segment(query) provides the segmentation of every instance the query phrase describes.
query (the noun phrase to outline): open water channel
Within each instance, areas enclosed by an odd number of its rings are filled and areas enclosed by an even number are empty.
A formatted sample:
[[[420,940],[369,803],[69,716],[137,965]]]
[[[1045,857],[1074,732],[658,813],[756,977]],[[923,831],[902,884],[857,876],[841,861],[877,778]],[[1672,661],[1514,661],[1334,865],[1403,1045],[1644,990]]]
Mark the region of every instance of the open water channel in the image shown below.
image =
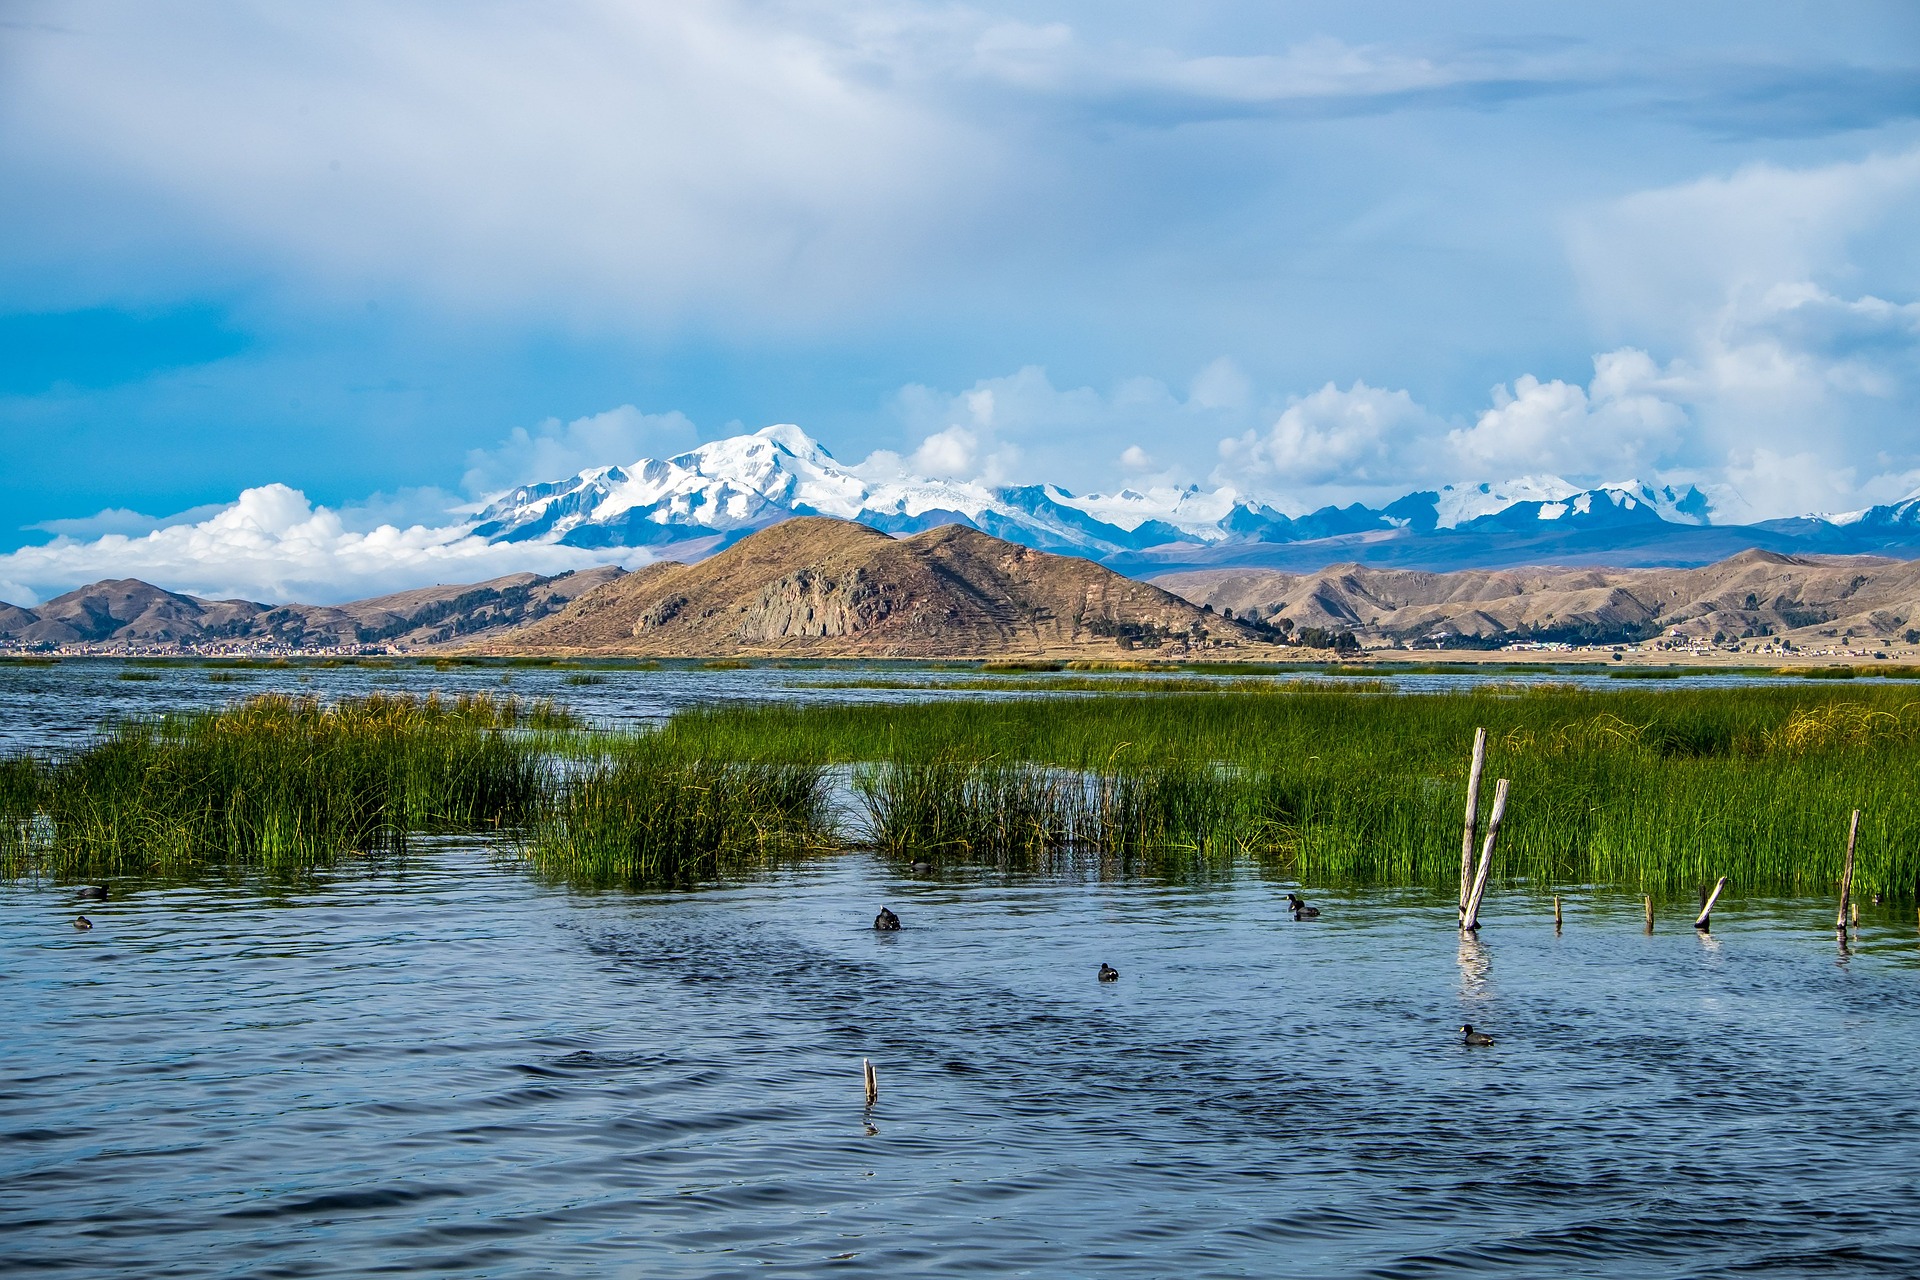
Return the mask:
[[[1278,882],[1251,867],[1194,882],[1103,877],[1091,867],[1016,878],[979,870],[915,876],[854,853],[695,893],[588,894],[538,882],[480,843],[446,841],[399,864],[354,867],[298,887],[118,885],[78,934],[69,889],[30,881],[0,886],[0,1273],[136,1276],[681,1276],[865,1274],[1103,1276],[1906,1276],[1920,1272],[1920,940],[1910,908],[1870,910],[1852,947],[1835,942],[1828,903],[1734,901],[1702,938],[1677,914],[1644,934],[1637,901],[1574,897],[1558,933],[1546,904],[1520,891],[1493,895],[1480,941],[1460,941],[1449,901],[1421,892],[1307,892],[1326,914],[1295,923]],[[141,707],[255,690],[170,673],[132,688]],[[612,682],[567,693],[610,699],[602,718],[659,714],[677,684],[624,693]],[[126,685],[64,665],[48,681],[100,679],[100,701],[63,685],[94,724]],[[707,672],[693,697],[752,696],[761,672]],[[0,674],[0,721],[17,744],[36,702],[9,692]],[[343,669],[281,675],[319,694],[344,672],[363,688],[374,671]],[[429,673],[444,690],[498,685],[500,671]],[[880,1100],[864,1105],[861,1059],[878,1069]],[[905,922],[895,935],[869,927],[882,903]],[[1463,1021],[1493,1033],[1492,1048],[1460,1044]]]

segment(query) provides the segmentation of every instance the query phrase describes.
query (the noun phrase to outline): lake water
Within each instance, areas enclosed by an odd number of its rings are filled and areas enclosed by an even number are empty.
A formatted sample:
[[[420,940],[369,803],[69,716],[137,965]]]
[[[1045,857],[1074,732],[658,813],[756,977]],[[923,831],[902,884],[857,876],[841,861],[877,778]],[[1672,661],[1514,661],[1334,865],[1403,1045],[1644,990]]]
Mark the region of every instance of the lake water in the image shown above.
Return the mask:
[[[1481,942],[1460,942],[1450,902],[1420,892],[1307,893],[1327,909],[1320,921],[1291,921],[1280,884],[1248,866],[1201,883],[1103,878],[1092,870],[1016,878],[971,871],[913,878],[857,853],[695,894],[584,894],[539,883],[483,844],[448,841],[401,864],[332,873],[302,887],[117,885],[109,902],[76,904],[68,888],[0,882],[0,1274],[138,1276],[700,1276],[865,1273],[1072,1276],[1912,1276],[1920,1272],[1920,935],[1910,908],[1870,909],[1859,942],[1839,948],[1828,903],[1729,900],[1704,938],[1676,915],[1644,935],[1637,900],[1573,898],[1557,935],[1546,903],[1517,892],[1494,894]],[[0,749],[71,747],[109,715],[204,705],[274,688],[326,696],[388,688],[560,697],[602,723],[635,723],[715,700],[915,697],[910,691],[830,689],[847,671],[615,671],[583,688],[545,669],[288,668],[214,684],[206,667],[74,663],[0,670]],[[877,1064],[880,1099],[864,1106],[861,1059]],[[896,935],[869,927],[882,903],[906,922]],[[1462,1046],[1463,1021],[1493,1033],[1493,1048]]]
[[[869,1274],[1091,1276],[1914,1276],[1920,1252],[1920,941],[1911,918],[1872,914],[1851,952],[1839,950],[1823,903],[1731,903],[1705,939],[1676,917],[1644,935],[1637,902],[1575,899],[1557,936],[1546,904],[1514,892],[1493,897],[1481,943],[1460,943],[1449,902],[1418,893],[1318,894],[1323,919],[1292,922],[1279,884],[1248,870],[1196,885],[1080,876],[911,878],[855,853],[725,888],[678,895],[583,894],[539,884],[478,846],[457,843],[300,890],[124,887],[76,934],[69,891],[21,883],[0,891],[0,1272],[129,1276],[532,1275],[684,1276]],[[865,1107],[861,1059],[876,1063],[881,1097]],[[869,927],[883,902],[905,921],[897,935]],[[1491,1049],[1459,1044],[1463,1021],[1493,1033]]]
[[[110,659],[71,659],[47,666],[0,661],[0,751],[67,749],[86,741],[106,718],[208,707],[265,692],[310,694],[324,699],[379,691],[457,694],[484,692],[563,702],[597,724],[620,728],[661,720],[683,707],[754,701],[896,701],[904,699],[1029,696],[990,687],[1008,679],[1004,674],[881,664],[840,664],[824,668],[751,667],[727,671],[686,663],[653,670],[622,666],[594,670],[601,683],[576,685],[580,670],[492,665],[441,669],[405,660],[386,668],[304,663],[286,667],[222,668],[194,662],[142,664]],[[1508,671],[1494,665],[1480,673],[1391,675],[1391,669],[1359,672],[1362,679],[1390,676],[1390,687],[1407,693],[1469,688],[1493,681],[1514,684],[1558,683],[1611,689],[1705,687],[1778,681],[1778,677],[1743,675],[1683,675],[1651,681],[1614,679],[1606,670]],[[1141,673],[1072,673],[1075,677],[1133,682]],[[1301,673],[1274,680],[1322,679],[1336,686],[1351,678]],[[864,679],[897,687],[846,687]],[[1183,678],[1234,679],[1230,674],[1198,677],[1180,672]]]

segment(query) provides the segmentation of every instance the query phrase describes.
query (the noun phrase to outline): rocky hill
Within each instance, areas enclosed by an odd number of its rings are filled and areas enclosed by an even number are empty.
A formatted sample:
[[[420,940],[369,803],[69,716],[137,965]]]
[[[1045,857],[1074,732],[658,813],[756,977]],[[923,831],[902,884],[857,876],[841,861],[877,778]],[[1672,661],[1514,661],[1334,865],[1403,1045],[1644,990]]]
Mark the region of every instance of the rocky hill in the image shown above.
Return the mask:
[[[423,647],[478,638],[554,614],[577,597],[620,576],[621,569],[609,567],[550,577],[522,573],[471,585],[442,585],[333,606],[273,605],[242,600],[208,600],[169,591],[132,578],[93,583],[31,609],[0,603],[0,641],[18,646],[174,646],[207,650],[269,646],[302,649],[325,649],[378,644]]]
[[[479,646],[480,652],[613,653],[660,656],[799,655],[936,657],[1099,656],[1148,649],[1164,655],[1263,648],[1259,630],[1223,620],[1157,587],[1122,577],[1089,561],[1035,551],[961,525],[947,525],[900,540],[863,524],[806,516],[774,525],[697,564],[662,563],[634,572],[587,594],[556,616]]]
[[[1267,570],[1207,570],[1166,575],[1154,581],[1194,602],[1274,624],[1352,630],[1364,639],[1484,641],[1520,638],[1612,642],[1637,640],[1674,631],[1701,638],[1778,635],[1800,644],[1840,637],[1900,640],[1920,619],[1920,563],[1863,556],[1792,556],[1751,549],[1706,567],[1691,569],[1538,568],[1434,573],[1337,565],[1304,575]]]

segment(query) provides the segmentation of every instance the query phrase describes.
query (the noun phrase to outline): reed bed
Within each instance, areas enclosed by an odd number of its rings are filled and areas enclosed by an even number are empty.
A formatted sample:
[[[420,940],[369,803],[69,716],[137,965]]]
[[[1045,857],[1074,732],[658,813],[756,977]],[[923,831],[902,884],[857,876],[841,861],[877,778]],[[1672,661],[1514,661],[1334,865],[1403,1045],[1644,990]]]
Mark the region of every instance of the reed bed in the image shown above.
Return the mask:
[[[522,856],[539,873],[587,887],[685,886],[834,844],[825,770],[815,765],[729,762],[683,756],[650,737],[626,744],[615,755],[590,762],[548,793],[521,845]]]
[[[1743,893],[1828,894],[1837,880],[1849,810],[1863,809],[1857,888],[1910,902],[1920,887],[1920,702],[1897,686],[1829,688],[1797,684],[1694,690],[1541,686],[1406,697],[1306,688],[836,706],[765,706],[682,713],[660,735],[681,750],[720,760],[865,763],[862,795],[875,845],[891,853],[952,851],[992,858],[1074,842],[1120,842],[1120,824],[1085,821],[1083,792],[1153,795],[1161,777],[1185,777],[1197,817],[1141,820],[1132,847],[1242,849],[1316,882],[1446,884],[1456,877],[1468,748],[1476,725],[1490,729],[1489,775],[1512,778],[1514,795],[1497,858],[1500,877],[1548,886],[1608,885],[1665,897],[1691,897],[1698,885],[1727,874]],[[1169,811],[1157,800],[1140,812]]]
[[[1213,860],[1262,845],[1261,819],[1240,807],[1241,790],[1227,773],[1211,765],[1175,764],[1094,772],[995,760],[981,761],[943,754],[928,758],[894,760],[857,772],[854,785],[865,812],[865,835],[872,846],[891,857],[945,859],[1001,866],[1030,864],[1063,851],[1085,850],[1130,861]]]
[[[87,749],[54,761],[15,757],[0,764],[0,861],[11,875],[41,869],[63,878],[145,875],[180,876],[215,868],[287,871],[325,864],[344,854],[398,850],[414,835],[492,828],[524,822],[541,794],[545,764],[529,740],[502,730],[555,722],[558,710],[479,696],[454,700],[377,695],[325,704],[273,693],[220,710],[118,723]]]

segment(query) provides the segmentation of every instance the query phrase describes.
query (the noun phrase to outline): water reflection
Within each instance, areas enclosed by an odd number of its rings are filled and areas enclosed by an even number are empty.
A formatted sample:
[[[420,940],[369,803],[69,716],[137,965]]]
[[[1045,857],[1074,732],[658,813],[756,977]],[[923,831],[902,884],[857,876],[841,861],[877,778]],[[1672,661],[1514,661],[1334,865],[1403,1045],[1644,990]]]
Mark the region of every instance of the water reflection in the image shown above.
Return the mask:
[[[1474,1002],[1487,999],[1491,961],[1490,953],[1475,934],[1463,932],[1459,937],[1458,962],[1461,980],[1460,987],[1463,999]]]

